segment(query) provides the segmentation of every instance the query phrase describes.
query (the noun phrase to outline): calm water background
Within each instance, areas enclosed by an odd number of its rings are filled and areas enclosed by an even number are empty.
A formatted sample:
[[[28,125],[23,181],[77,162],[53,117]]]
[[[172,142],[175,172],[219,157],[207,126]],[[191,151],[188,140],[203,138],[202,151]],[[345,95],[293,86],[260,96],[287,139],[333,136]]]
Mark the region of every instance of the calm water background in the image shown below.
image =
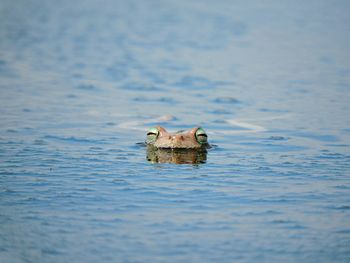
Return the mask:
[[[74,1],[15,1],[5,0],[0,2],[0,262],[310,262],[350,262],[350,1]],[[208,131],[210,141],[219,147],[209,151],[205,165],[151,164],[146,159],[146,149],[135,144],[142,141],[150,123],[142,124],[143,130],[129,124],[162,116],[169,115],[176,117],[161,124],[172,130],[201,125]],[[248,123],[256,133],[233,124],[232,120]]]

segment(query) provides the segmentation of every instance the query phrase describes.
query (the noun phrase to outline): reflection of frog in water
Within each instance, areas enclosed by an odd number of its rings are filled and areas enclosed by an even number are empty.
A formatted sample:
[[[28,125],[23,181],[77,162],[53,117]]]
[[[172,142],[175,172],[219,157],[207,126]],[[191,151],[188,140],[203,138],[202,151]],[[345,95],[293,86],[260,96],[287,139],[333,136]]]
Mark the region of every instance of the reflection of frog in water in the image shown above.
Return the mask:
[[[207,150],[202,148],[196,149],[183,149],[157,148],[151,145],[147,145],[147,160],[153,163],[164,163],[187,164],[196,164],[205,163],[207,158]]]
[[[208,142],[207,135],[203,129],[199,127],[195,127],[188,131],[180,131],[176,133],[170,133],[160,126],[149,129],[147,136],[146,142],[147,146],[147,159],[152,162],[161,163],[165,163],[167,162],[180,164],[185,163],[189,163],[193,164],[204,163],[206,160],[207,153],[206,149],[210,147]]]

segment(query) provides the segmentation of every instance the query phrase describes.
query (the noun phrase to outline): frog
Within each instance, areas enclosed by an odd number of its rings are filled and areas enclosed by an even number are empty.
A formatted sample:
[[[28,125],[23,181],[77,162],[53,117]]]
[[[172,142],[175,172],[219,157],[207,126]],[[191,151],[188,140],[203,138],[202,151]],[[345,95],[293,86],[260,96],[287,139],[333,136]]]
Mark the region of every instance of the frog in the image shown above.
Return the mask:
[[[175,133],[171,133],[167,131],[164,127],[160,126],[156,126],[149,129],[147,133],[146,144],[153,147],[160,149],[203,149],[210,148],[208,141],[208,137],[206,131],[201,127],[195,127],[189,130],[185,131],[182,130]]]

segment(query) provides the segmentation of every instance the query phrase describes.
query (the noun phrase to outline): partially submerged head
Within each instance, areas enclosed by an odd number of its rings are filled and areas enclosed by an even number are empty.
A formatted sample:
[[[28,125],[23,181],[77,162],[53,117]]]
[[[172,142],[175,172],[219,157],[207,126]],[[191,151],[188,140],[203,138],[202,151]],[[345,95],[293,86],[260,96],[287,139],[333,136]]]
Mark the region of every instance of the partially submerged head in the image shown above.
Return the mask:
[[[209,146],[206,132],[200,127],[196,127],[191,129],[192,130],[178,132],[176,133],[171,133],[167,132],[162,126],[157,126],[148,130],[147,136],[146,143],[153,146],[157,148],[184,149],[195,149],[206,148]]]

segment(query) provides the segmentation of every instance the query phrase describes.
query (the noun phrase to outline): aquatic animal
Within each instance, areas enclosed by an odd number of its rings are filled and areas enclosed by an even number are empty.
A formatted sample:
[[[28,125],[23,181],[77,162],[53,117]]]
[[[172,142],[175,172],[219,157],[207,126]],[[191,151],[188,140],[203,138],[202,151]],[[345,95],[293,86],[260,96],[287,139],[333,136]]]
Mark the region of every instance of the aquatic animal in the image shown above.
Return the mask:
[[[156,126],[148,130],[146,140],[146,144],[157,148],[180,149],[192,149],[209,148],[210,146],[208,142],[208,138],[207,134],[203,128],[199,127],[195,127],[187,131],[179,131],[175,133],[170,133],[164,128],[160,126]]]

